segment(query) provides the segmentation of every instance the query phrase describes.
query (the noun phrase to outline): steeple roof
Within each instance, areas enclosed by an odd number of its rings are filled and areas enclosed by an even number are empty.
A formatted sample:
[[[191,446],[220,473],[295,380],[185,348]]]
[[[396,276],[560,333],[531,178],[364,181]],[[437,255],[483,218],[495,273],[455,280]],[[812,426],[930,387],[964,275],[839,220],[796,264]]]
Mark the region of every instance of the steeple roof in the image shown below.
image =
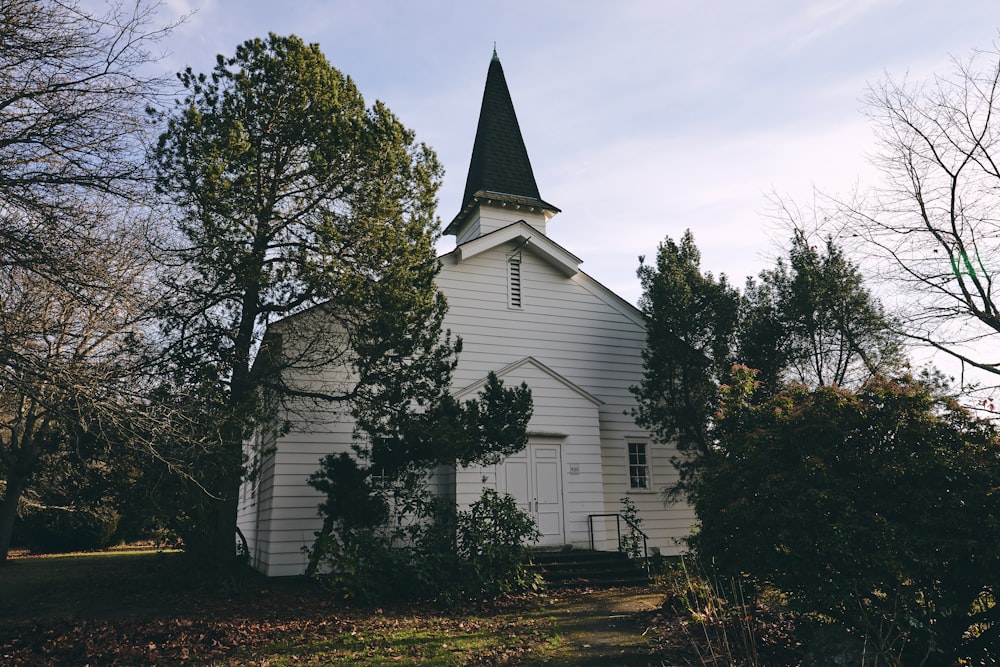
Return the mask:
[[[446,235],[452,232],[477,201],[484,199],[529,207],[557,213],[559,209],[541,199],[538,190],[500,61],[494,49],[487,76],[475,140],[463,198],[462,209],[445,231]]]

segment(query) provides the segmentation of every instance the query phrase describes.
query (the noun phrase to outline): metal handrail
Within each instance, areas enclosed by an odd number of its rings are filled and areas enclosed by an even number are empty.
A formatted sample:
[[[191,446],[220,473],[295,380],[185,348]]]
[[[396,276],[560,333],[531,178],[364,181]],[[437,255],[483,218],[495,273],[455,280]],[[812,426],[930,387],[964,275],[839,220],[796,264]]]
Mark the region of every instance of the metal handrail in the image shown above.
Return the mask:
[[[595,541],[593,523],[593,518],[606,518],[615,517],[618,540],[618,547],[619,551],[624,551],[620,524],[623,520],[632,531],[642,536],[643,544],[643,559],[647,577],[650,577],[650,564],[648,550],[648,536],[636,523],[619,513],[610,513],[606,514],[592,514],[588,515],[590,544],[591,551],[595,550]]]

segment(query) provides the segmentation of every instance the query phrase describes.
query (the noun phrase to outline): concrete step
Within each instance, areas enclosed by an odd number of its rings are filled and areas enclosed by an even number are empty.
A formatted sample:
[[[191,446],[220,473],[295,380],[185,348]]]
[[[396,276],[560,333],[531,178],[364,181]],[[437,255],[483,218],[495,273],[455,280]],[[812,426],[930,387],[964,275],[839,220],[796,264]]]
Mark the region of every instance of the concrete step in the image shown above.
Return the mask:
[[[535,551],[532,556],[535,569],[550,587],[558,588],[587,586],[597,588],[606,588],[644,584],[649,581],[641,560],[630,560],[624,553],[595,551],[576,549],[556,551]]]

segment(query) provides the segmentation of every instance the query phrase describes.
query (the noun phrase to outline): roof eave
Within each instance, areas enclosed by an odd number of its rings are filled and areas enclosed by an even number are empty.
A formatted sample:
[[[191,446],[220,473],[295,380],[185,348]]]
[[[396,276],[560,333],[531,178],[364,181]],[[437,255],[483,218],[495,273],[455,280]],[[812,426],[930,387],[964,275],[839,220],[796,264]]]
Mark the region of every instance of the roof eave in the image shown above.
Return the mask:
[[[505,243],[512,242],[522,247],[530,245],[529,250],[540,257],[568,278],[577,274],[582,260],[522,220],[461,244],[452,253],[456,262],[460,263]]]
[[[530,212],[540,212],[544,214],[547,220],[562,210],[541,199],[480,190],[475,193],[444,230],[443,235],[456,235],[464,222],[470,217],[477,206],[485,205],[516,210],[524,210]]]

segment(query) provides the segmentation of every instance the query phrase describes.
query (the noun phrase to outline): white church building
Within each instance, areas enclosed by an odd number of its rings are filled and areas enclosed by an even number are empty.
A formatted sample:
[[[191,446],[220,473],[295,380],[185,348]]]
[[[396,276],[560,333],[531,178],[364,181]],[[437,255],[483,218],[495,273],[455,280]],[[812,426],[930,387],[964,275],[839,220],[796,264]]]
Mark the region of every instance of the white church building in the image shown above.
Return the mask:
[[[617,550],[616,518],[604,516],[622,513],[622,498],[629,498],[637,508],[650,547],[668,555],[682,551],[678,540],[690,534],[695,515],[686,505],[665,506],[660,491],[677,477],[669,460],[676,450],[653,440],[629,415],[636,402],[628,389],[640,382],[645,331],[642,313],[581,270],[581,259],[549,238],[546,231],[559,209],[540,198],[499,58],[494,55],[489,67],[461,210],[443,232],[456,238],[456,249],[442,256],[437,283],[450,305],[444,326],[464,340],[452,390],[457,399],[474,397],[492,370],[509,387],[525,382],[531,389],[534,408],[528,427],[529,443],[524,451],[494,466],[452,469],[435,477],[437,490],[464,508],[479,498],[485,487],[512,494],[537,523],[541,534],[538,545]],[[254,484],[244,487],[238,525],[247,539],[251,563],[268,576],[302,575],[309,560],[303,547],[311,546],[322,522],[317,510],[323,497],[305,482],[328,453],[350,451],[352,424],[340,421],[324,429],[296,427],[296,415],[289,414],[290,430],[279,435]]]

